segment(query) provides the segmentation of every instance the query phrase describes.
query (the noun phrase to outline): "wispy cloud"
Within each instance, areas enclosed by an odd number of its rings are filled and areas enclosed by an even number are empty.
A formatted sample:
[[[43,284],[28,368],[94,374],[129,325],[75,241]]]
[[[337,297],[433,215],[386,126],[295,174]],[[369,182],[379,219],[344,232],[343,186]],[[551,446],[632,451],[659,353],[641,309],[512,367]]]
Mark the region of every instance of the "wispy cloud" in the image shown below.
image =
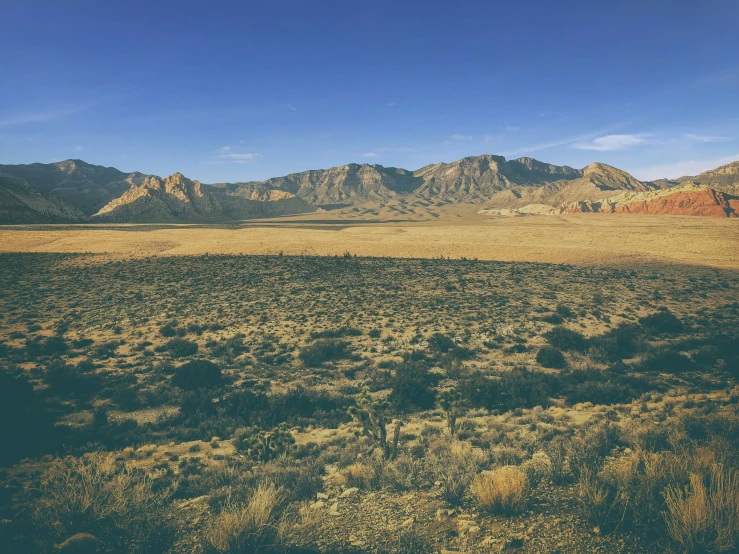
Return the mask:
[[[623,150],[640,145],[648,144],[652,142],[643,135],[633,134],[612,134],[596,138],[591,141],[585,142],[579,142],[573,145],[573,148],[584,150],[603,151],[616,151]]]
[[[0,119],[0,127],[9,127],[22,125],[26,124],[51,121],[65,118],[90,108],[92,106],[86,105],[69,108],[54,110],[31,112],[23,113],[12,116],[5,119]]]
[[[449,136],[450,139],[458,141],[468,140],[472,140],[473,136],[468,135],[454,134]]]
[[[286,104],[286,106],[289,110],[293,111],[297,111],[297,109],[294,105],[290,104]]]
[[[505,127],[505,130],[513,132],[520,130],[520,127],[511,125],[509,125]]]
[[[628,171],[638,179],[643,180],[651,180],[663,178],[676,178],[688,175],[696,175],[708,170],[739,160],[739,154],[736,155],[712,159],[692,160],[688,160],[670,164],[661,164],[639,168],[631,169]]]
[[[236,163],[241,164],[251,162],[261,157],[261,155],[257,153],[244,152],[237,148],[229,146],[225,146],[218,149],[215,153],[215,159],[204,163],[212,164],[223,163]]]
[[[378,157],[378,153],[374,152],[369,152],[361,154],[362,157]]]
[[[728,140],[728,137],[710,135],[696,134],[687,133],[682,135],[682,139],[693,142],[709,143],[722,142]]]
[[[82,151],[83,149],[84,148],[80,145],[76,145],[75,148],[76,151]]]

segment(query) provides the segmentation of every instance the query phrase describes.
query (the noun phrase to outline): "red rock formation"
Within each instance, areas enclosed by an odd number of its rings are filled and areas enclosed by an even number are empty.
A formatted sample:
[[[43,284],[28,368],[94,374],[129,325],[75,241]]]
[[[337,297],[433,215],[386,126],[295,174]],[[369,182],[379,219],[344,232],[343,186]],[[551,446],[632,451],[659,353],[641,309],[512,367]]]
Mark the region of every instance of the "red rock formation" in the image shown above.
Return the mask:
[[[578,202],[556,208],[549,213],[602,213],[627,214],[672,215],[703,216],[729,218],[739,217],[739,199],[729,195],[704,186],[685,185],[680,187],[653,192],[641,193],[626,193],[596,202]]]
[[[718,217],[737,217],[737,210],[739,206],[739,199],[734,199],[712,189],[706,189],[701,191],[689,192],[678,192],[651,200],[645,200],[622,204],[616,206],[615,213],[703,216]]]

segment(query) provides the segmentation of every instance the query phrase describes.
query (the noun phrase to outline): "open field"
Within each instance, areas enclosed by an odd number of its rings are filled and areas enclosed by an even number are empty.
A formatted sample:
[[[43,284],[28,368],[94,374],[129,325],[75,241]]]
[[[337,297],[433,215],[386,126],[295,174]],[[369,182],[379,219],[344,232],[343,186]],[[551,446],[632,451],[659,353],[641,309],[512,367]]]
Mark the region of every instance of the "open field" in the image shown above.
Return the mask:
[[[706,542],[714,552],[735,552],[739,530],[736,490],[739,444],[739,271],[673,264],[587,265],[448,259],[217,255],[137,257],[25,252],[0,255],[0,542],[3,553],[80,552],[82,547],[108,552],[192,553],[281,552],[303,553],[538,552],[700,552]],[[152,233],[265,233],[310,233],[335,237],[343,231],[273,228],[225,230],[195,229],[154,231],[52,231],[63,234],[142,237]],[[454,228],[479,233],[483,225]],[[377,233],[394,227],[364,227]]]
[[[672,263],[739,269],[739,221],[704,217],[575,215],[543,217],[491,218],[479,216],[428,222],[377,221],[371,223],[328,218],[327,213],[310,216],[286,218],[241,224],[213,226],[182,225],[58,226],[0,227],[0,252],[82,252],[105,253],[121,256],[231,254],[340,255],[347,252],[361,256],[432,258],[445,257],[487,260],[582,264],[629,264],[643,262]]]

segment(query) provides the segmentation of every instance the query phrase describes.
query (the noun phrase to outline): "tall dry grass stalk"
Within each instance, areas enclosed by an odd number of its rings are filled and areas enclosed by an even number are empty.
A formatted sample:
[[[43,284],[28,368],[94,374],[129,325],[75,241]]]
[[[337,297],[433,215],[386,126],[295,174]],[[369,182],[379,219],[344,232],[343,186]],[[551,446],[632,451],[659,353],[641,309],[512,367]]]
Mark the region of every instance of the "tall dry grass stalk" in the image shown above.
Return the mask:
[[[690,484],[683,489],[676,487],[668,487],[664,493],[668,511],[665,515],[667,530],[671,538],[689,554],[697,552],[709,552],[726,553],[739,551],[739,472],[725,468],[723,465],[715,464],[711,469],[707,477],[703,477],[695,473],[690,475]]]

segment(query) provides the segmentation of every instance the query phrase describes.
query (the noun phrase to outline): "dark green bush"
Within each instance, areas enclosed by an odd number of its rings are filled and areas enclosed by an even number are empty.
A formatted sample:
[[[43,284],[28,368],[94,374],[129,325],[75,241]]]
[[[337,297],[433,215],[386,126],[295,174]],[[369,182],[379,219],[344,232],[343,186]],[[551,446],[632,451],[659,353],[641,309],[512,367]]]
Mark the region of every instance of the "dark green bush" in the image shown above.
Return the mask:
[[[542,335],[550,345],[564,351],[585,351],[588,347],[588,341],[583,335],[576,331],[563,327],[559,326],[553,328]]]
[[[680,353],[673,350],[664,350],[649,355],[638,365],[637,369],[643,371],[663,373],[672,373],[674,374],[692,371],[696,370],[696,364],[688,357]]]
[[[672,334],[681,332],[683,329],[683,323],[671,312],[667,309],[663,309],[655,313],[646,316],[639,319],[639,324],[650,332],[657,334]]]
[[[544,346],[537,352],[536,360],[542,367],[560,369],[566,367],[567,364],[563,354],[559,349],[549,346]]]
[[[185,390],[208,389],[214,388],[218,386],[222,383],[222,371],[219,365],[207,360],[192,360],[176,368],[175,372],[172,378],[172,384]]]
[[[173,357],[178,358],[190,356],[196,354],[199,348],[197,343],[181,338],[175,338],[164,344],[164,349],[170,353]]]
[[[435,401],[435,395],[431,388],[437,380],[435,375],[429,373],[427,365],[421,361],[406,361],[397,366],[391,382],[392,391],[389,398],[398,409],[405,410],[413,408],[426,409],[433,408]]]

